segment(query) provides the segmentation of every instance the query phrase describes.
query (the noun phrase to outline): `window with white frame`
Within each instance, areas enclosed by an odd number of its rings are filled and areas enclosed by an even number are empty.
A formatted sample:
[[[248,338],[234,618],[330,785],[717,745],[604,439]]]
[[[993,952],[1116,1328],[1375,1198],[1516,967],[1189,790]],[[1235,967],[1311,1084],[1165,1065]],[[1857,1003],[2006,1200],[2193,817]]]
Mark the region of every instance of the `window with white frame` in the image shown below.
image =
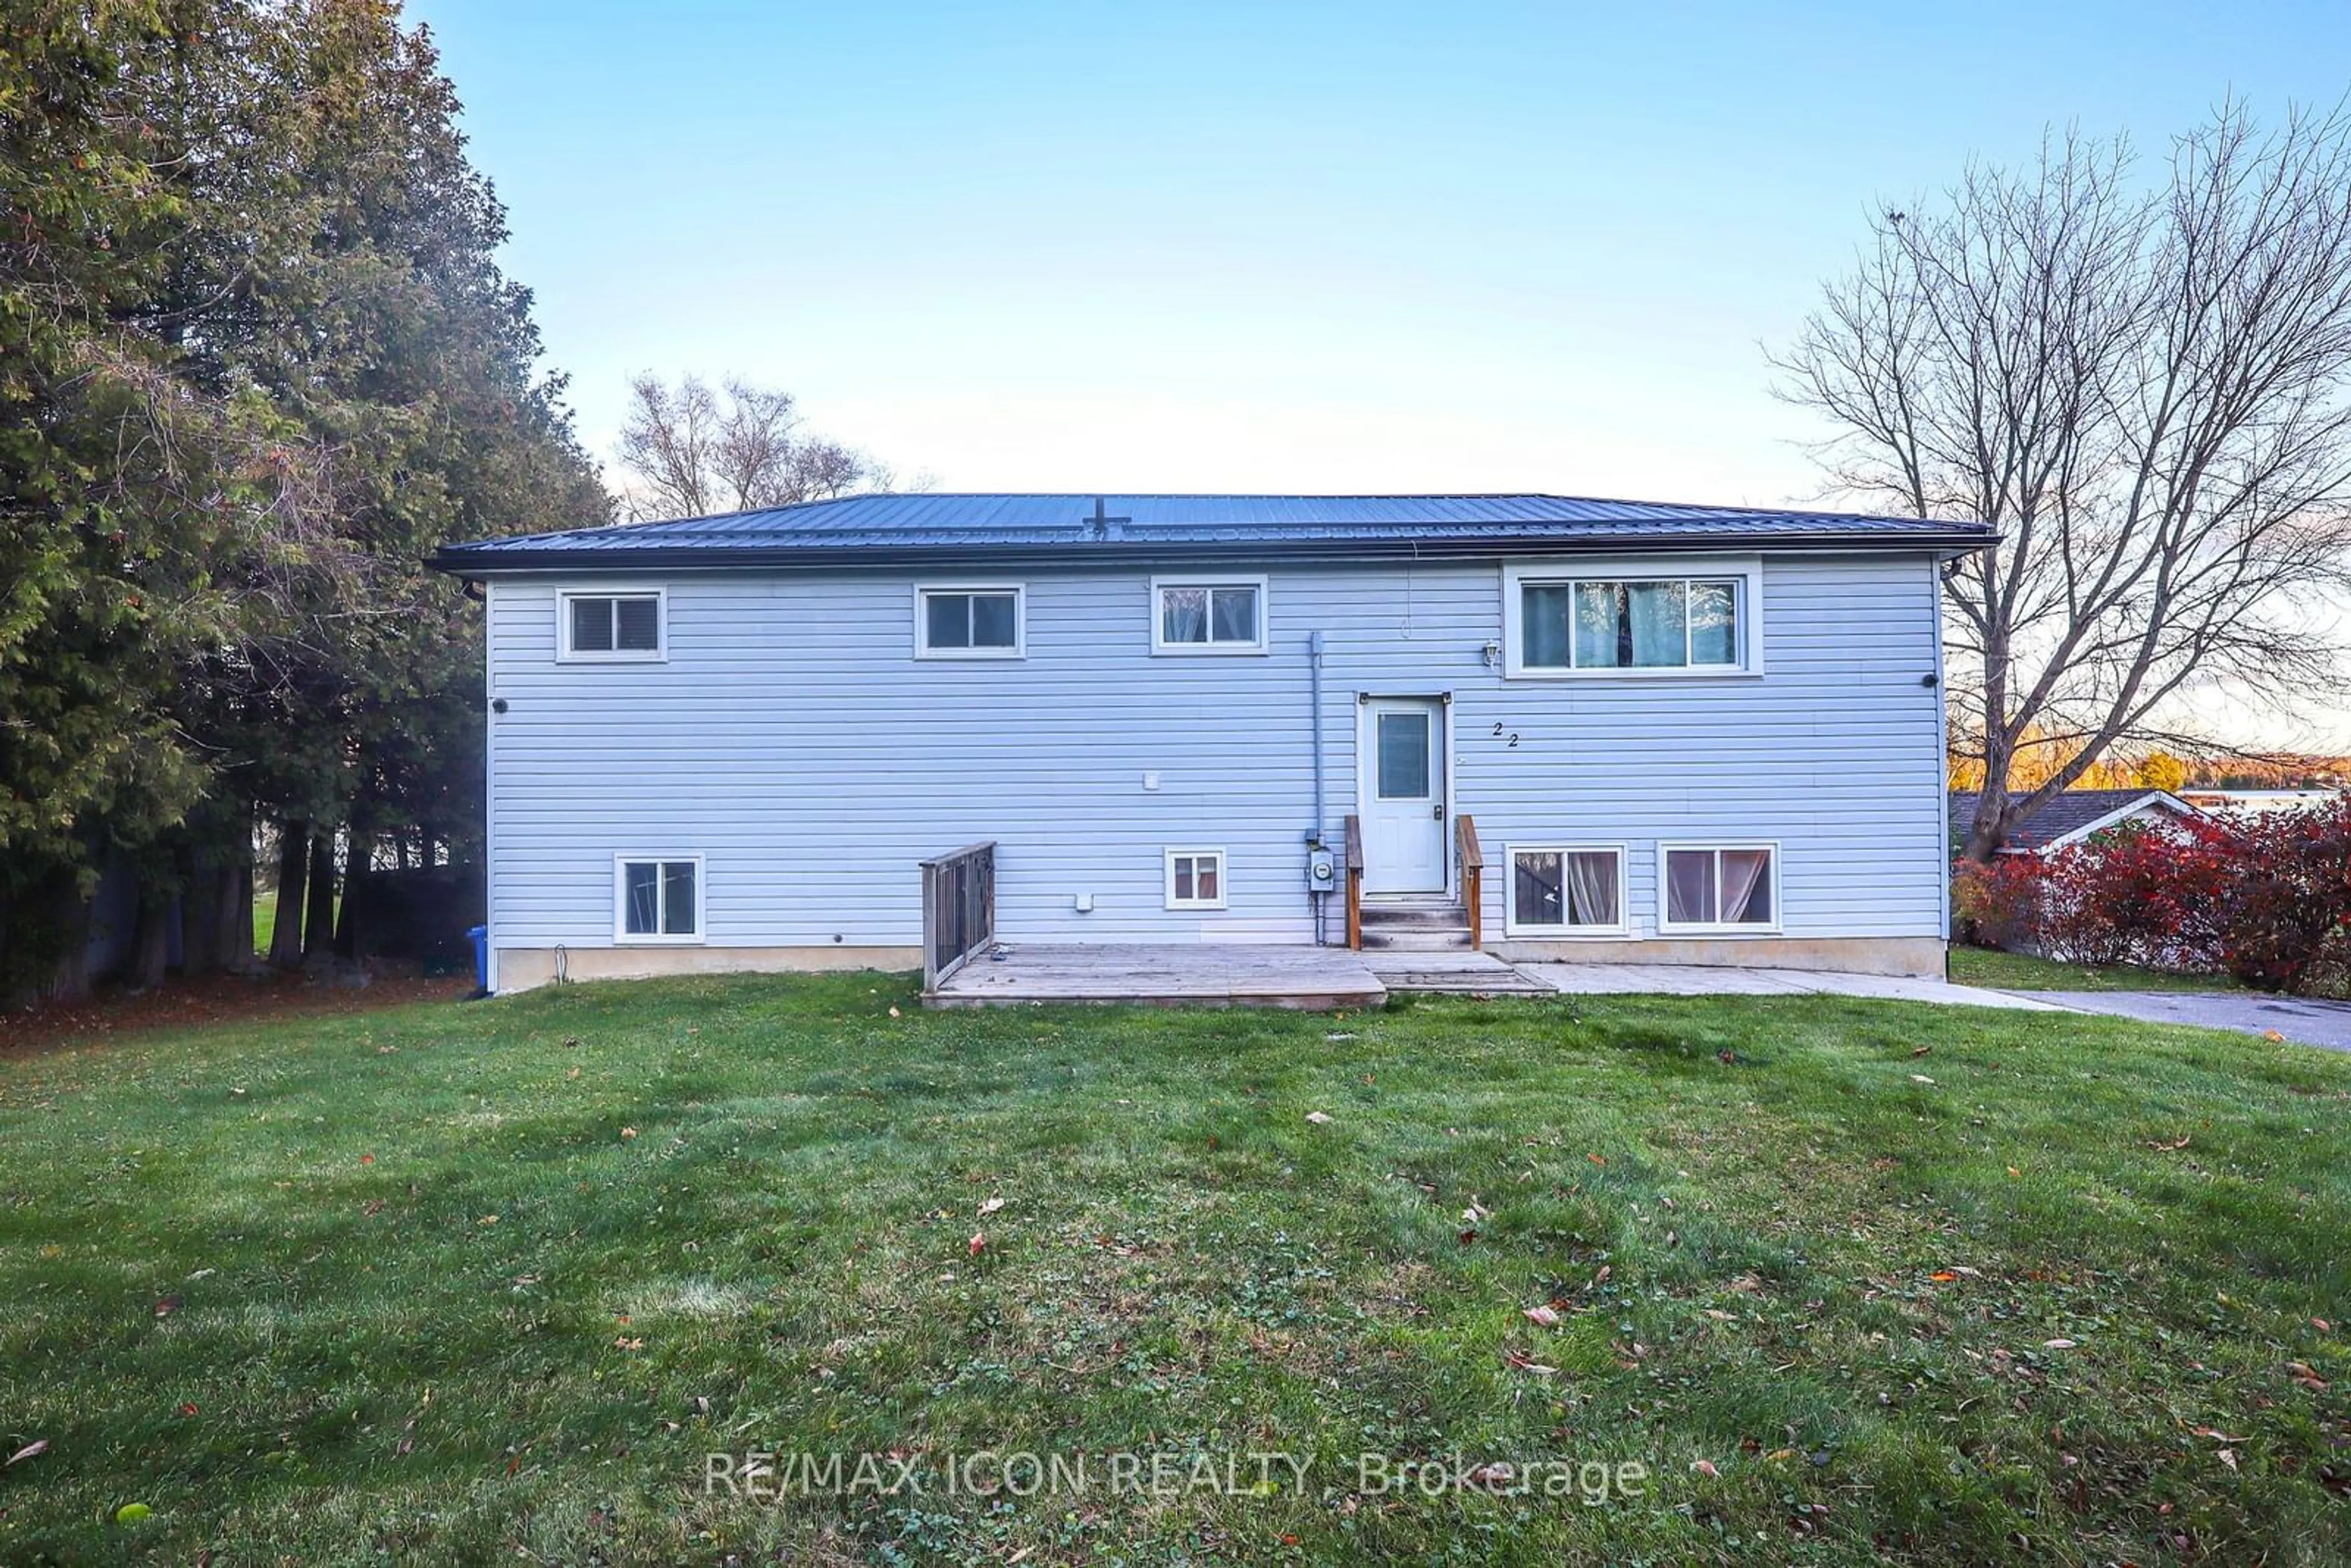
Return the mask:
[[[1642,567],[1621,563],[1509,568],[1505,571],[1508,674],[1516,676],[1740,674],[1757,669],[1755,605],[1761,567],[1742,559],[1688,569]]]
[[[702,856],[616,856],[615,861],[615,940],[622,943],[693,942],[702,940]]]
[[[560,653],[564,659],[589,661],[658,661],[665,656],[665,592],[656,589],[619,591],[566,591],[559,594]]]
[[[1024,590],[1019,585],[999,585],[923,587],[917,590],[916,653],[922,658],[1018,658],[1024,651]]]
[[[1266,647],[1265,601],[1266,585],[1264,578],[1176,579],[1154,579],[1154,650],[1159,653],[1262,653]]]
[[[1225,879],[1225,852],[1220,849],[1168,850],[1165,854],[1165,904],[1168,909],[1221,910],[1227,907]]]
[[[1660,931],[1704,930],[1729,932],[1776,929],[1779,923],[1777,846],[1768,844],[1663,846],[1660,854]]]
[[[1574,936],[1621,935],[1625,933],[1623,849],[1615,847],[1541,846],[1511,845],[1506,850],[1510,873],[1507,927],[1510,935],[1553,935]]]

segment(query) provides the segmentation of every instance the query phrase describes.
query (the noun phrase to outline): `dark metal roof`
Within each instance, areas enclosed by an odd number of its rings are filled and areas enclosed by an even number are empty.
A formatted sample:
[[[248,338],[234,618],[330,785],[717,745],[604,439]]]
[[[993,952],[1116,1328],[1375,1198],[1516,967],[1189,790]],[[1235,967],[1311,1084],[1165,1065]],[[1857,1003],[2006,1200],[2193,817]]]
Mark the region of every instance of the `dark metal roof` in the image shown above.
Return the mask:
[[[2199,809],[2165,791],[2143,788],[2064,790],[2053,796],[2027,818],[2012,825],[2003,848],[2011,852],[2035,852],[2130,807],[2147,801],[2183,816],[2201,816]],[[1979,792],[1955,790],[1949,794],[1951,831],[1956,841],[1963,842],[1973,829],[1980,800]]]
[[[431,564],[465,575],[531,570],[759,566],[1030,559],[1062,561],[1230,557],[1242,548],[1251,557],[1456,557],[1664,545],[1970,550],[1992,542],[1994,532],[1982,523],[1525,495],[1339,497],[1217,495],[884,494],[681,520],[497,538],[445,546]]]

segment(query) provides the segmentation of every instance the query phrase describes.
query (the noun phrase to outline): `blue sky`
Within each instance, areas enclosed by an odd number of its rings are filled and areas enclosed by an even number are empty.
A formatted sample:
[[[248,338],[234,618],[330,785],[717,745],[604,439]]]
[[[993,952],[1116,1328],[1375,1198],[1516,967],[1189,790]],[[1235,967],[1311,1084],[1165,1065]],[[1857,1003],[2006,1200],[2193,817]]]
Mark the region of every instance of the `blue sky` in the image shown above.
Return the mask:
[[[1787,340],[1823,277],[1849,257],[1870,207],[1950,180],[1970,155],[2026,156],[2050,122],[2131,132],[2152,151],[2233,89],[2265,111],[2341,97],[2351,78],[2351,6],[2316,4],[1628,6],[663,5],[413,0],[464,99],[475,155],[511,209],[510,271],[534,289],[552,365],[569,372],[583,439],[607,462],[629,372],[739,374],[797,392],[812,423],[946,489],[1513,490],[1777,505],[1814,494],[1804,417],[1771,400],[1762,346]]]

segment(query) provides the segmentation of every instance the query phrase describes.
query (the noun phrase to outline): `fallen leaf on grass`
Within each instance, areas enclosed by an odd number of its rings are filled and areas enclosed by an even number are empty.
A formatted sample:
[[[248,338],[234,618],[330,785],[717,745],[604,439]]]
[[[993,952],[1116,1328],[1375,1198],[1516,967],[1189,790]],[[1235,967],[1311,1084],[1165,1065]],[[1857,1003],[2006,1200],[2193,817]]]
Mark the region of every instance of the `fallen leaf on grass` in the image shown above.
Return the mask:
[[[2239,1468],[2237,1457],[2233,1450],[2225,1448],[2216,1451],[2216,1457],[2223,1465],[2233,1472],[2237,1471]]]
[[[1913,1049],[1909,1054],[1913,1059],[1922,1057],[1931,1052],[1933,1047],[1929,1044],[1923,1044]]]
[[[1930,1281],[1939,1283],[1955,1282],[1959,1276],[1949,1270],[1938,1270],[1929,1275]]]
[[[1003,1209],[1007,1201],[1000,1197],[990,1197],[980,1204],[977,1211],[978,1216],[983,1218]]]
[[[625,1351],[638,1351],[643,1349],[644,1342],[642,1338],[633,1338],[624,1336],[614,1339],[614,1347]]]
[[[1490,1217],[1490,1211],[1474,1201],[1462,1211],[1461,1219],[1466,1224],[1477,1224]]]
[[[1515,1369],[1524,1371],[1536,1375],[1545,1376],[1556,1375],[1560,1371],[1557,1367],[1534,1362],[1514,1351],[1506,1348],[1504,1354],[1506,1364]]]
[[[2329,1386],[2328,1381],[2321,1377],[2308,1364],[2299,1362],[2290,1362],[2285,1365],[2293,1382],[2316,1391],[2325,1391]]]
[[[1936,1080],[1924,1074],[1913,1073],[1908,1075],[1912,1082],[1931,1086],[1936,1083]]]
[[[1691,1462],[1691,1469],[1708,1478],[1719,1478],[1719,1472],[1717,1467],[1709,1460],[1700,1459]]]
[[[2061,1350],[2077,1348],[2077,1342],[2072,1339],[2060,1337],[2049,1339],[2043,1342],[2044,1348]]]
[[[154,1302],[153,1315],[159,1319],[168,1316],[178,1309],[182,1303],[182,1299],[177,1296],[167,1296]]]
[[[47,1439],[37,1439],[22,1448],[10,1456],[4,1465],[0,1465],[3,1469],[38,1456],[47,1451],[50,1445]]]
[[[620,1133],[621,1139],[624,1141],[632,1140],[639,1136],[638,1130],[632,1127],[624,1126]]]
[[[2190,1140],[2189,1135],[2184,1134],[2175,1141],[2166,1142],[2158,1141],[2149,1142],[2145,1145],[2151,1150],[2161,1152],[2172,1152],[2184,1149],[2189,1146]]]
[[[362,1166],[369,1166],[375,1163],[375,1157],[371,1152],[362,1155],[359,1162]]]
[[[1521,1310],[1521,1315],[1538,1326],[1549,1328],[1555,1325],[1559,1320],[1559,1313],[1547,1304],[1539,1304],[1533,1307]]]
[[[897,1019],[902,1016],[900,1009],[893,1005],[887,1009],[889,1018]]]
[[[968,1256],[976,1259],[981,1255],[987,1247],[987,1243],[984,1232],[976,1231],[969,1240],[967,1247]]]
[[[2286,1038],[2282,1032],[2274,1030],[2264,1030],[2263,1039],[2268,1041],[2274,1043],[2283,1043]]]
[[[1326,1113],[1319,1111],[1307,1113],[1305,1119],[1308,1123],[1318,1125],[1329,1124],[1332,1119]]]

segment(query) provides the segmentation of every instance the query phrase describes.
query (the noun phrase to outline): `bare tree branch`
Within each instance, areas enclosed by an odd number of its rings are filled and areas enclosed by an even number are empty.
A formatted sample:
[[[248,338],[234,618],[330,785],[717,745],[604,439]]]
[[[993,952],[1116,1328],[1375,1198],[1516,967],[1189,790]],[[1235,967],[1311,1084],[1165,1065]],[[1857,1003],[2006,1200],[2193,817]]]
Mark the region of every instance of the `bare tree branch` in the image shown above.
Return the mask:
[[[1927,211],[1884,213],[1849,275],[1833,282],[1792,346],[1774,358],[1782,398],[1825,416],[1837,434],[1814,453],[1834,488],[1916,515],[1979,517],[2001,530],[1998,545],[1948,570],[1955,730],[1983,755],[1987,789],[1968,853],[1989,857],[2018,819],[2088,772],[2111,747],[2164,739],[2181,696],[2221,685],[2315,703],[2344,689],[2340,645],[2315,627],[2309,609],[2351,580],[2351,116],[2297,111],[2269,133],[2233,102],[2175,144],[2159,180],[2143,182],[2127,142],[2053,136],[2025,171],[1972,167]],[[2027,791],[2009,788],[2021,748],[2074,737],[2079,749]]]
[[[697,377],[685,376],[674,392],[656,375],[643,373],[632,379],[630,407],[617,446],[617,456],[635,482],[622,501],[632,520],[641,521],[781,507],[887,487],[889,471],[858,450],[821,437],[803,434],[795,400],[788,393],[730,377],[717,394]]]

